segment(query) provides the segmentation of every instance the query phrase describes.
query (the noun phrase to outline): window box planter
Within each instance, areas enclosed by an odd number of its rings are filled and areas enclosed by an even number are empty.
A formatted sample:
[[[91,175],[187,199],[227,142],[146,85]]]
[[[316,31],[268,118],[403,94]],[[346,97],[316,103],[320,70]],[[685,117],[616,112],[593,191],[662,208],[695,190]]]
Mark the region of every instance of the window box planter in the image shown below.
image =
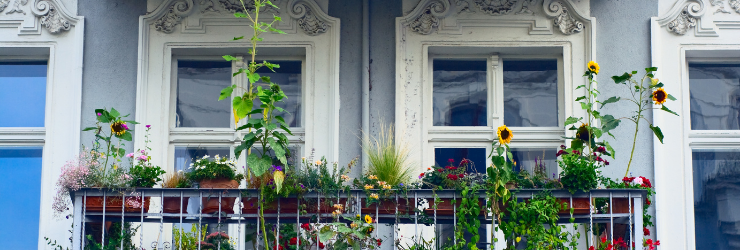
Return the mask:
[[[233,214],[234,212],[233,208],[235,203],[236,197],[221,197],[219,201],[219,195],[214,195],[216,196],[204,197],[202,199],[202,209],[201,213],[206,214],[210,214],[220,212],[228,214]],[[222,179],[214,179],[210,180],[204,180],[200,181],[199,185],[200,189],[237,189],[239,188],[239,183],[234,180]],[[234,192],[238,192],[237,190]]]
[[[126,197],[126,204],[124,205],[122,196],[87,196],[83,203],[86,212],[96,212],[117,213],[121,213],[124,208],[126,213],[142,212],[142,207],[136,204],[141,204],[141,197]],[[143,209],[143,213],[149,213],[150,197],[144,197]],[[105,200],[105,205],[103,204]]]
[[[414,202],[412,198],[407,199],[405,198],[399,198],[397,203],[395,199],[380,199],[379,203],[367,204],[367,199],[362,199],[362,203],[361,214],[375,214],[377,210],[377,214],[396,214],[396,207],[399,214],[406,215],[415,213],[411,204]]]
[[[461,200],[460,198],[457,199],[453,207],[452,198],[440,198],[436,205],[437,205],[436,214],[438,215],[447,216],[454,215],[457,208],[459,208]],[[424,212],[428,215],[435,215],[434,206],[434,201],[435,200],[431,199],[430,208],[425,209]],[[484,215],[486,210],[486,199],[479,199],[478,201],[481,208],[480,215]],[[506,208],[502,208],[499,206],[504,212]]]
[[[181,202],[181,197],[164,197],[163,200],[163,212],[166,213],[172,213],[177,214],[181,213],[181,209],[182,207],[182,212],[183,214],[187,214],[187,210],[189,203],[189,198],[187,197],[183,197]]]

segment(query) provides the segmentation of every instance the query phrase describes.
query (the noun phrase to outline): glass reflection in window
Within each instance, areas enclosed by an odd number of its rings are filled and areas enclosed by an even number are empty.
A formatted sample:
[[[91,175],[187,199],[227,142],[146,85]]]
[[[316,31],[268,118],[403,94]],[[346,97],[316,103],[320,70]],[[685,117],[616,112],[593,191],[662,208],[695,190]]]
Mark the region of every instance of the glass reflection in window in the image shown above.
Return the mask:
[[[514,162],[516,162],[515,171],[526,170],[530,175],[534,175],[536,171],[543,173],[547,178],[554,179],[557,177],[557,169],[556,156],[557,151],[555,149],[535,148],[511,148],[511,152],[513,157]]]
[[[484,60],[433,60],[433,126],[487,126],[487,83],[486,78],[487,74],[486,69],[487,62]]]
[[[217,61],[196,61],[178,60],[177,83],[176,127],[196,127],[219,128],[229,128],[231,123],[231,103],[230,99],[219,101],[218,98],[222,89],[232,84],[232,71],[231,62]]]
[[[732,150],[696,150],[692,152],[695,225],[696,249],[700,250],[719,249],[739,249],[740,241],[738,237],[740,233],[740,192],[739,186],[740,182],[740,150],[734,149]]]
[[[504,122],[507,126],[516,127],[558,127],[558,91],[557,87],[558,83],[557,60],[503,60],[504,110]]]
[[[302,61],[269,61],[272,63],[280,65],[280,68],[275,68],[273,73],[268,67],[263,67],[257,70],[260,76],[268,76],[272,82],[278,84],[287,97],[286,99],[279,103],[277,105],[285,110],[285,112],[280,112],[278,111],[276,115],[282,116],[289,127],[301,127],[302,87]],[[261,81],[260,81],[255,84],[264,88],[269,88],[269,85]],[[256,114],[251,116],[254,118],[262,118],[262,114]],[[256,98],[254,102],[255,107],[261,104]]]
[[[736,130],[740,129],[740,64],[695,64],[689,64],[690,94],[691,126],[692,130]]]
[[[46,94],[47,64],[46,60],[38,62],[0,62],[0,99],[0,127],[44,127]]]

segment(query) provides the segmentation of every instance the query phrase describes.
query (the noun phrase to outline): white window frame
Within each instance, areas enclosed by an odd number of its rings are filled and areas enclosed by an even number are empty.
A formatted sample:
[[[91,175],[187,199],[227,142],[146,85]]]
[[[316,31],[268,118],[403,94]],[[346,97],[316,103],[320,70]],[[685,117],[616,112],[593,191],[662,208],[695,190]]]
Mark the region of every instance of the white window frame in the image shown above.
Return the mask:
[[[554,149],[565,143],[563,122],[565,118],[565,103],[564,99],[565,93],[563,75],[564,62],[562,54],[528,55],[436,55],[432,54],[428,56],[425,78],[425,85],[431,87],[426,89],[425,96],[426,103],[424,124],[429,128],[426,133],[427,142],[429,146],[424,148],[424,154],[434,156],[435,148],[485,148],[486,152],[490,152],[492,142],[497,139],[497,128],[503,125],[504,103],[503,60],[557,60],[558,68],[557,98],[558,106],[557,127],[509,127],[516,136],[510,145],[512,149],[541,148],[549,148]],[[433,121],[433,62],[437,59],[462,60],[486,60],[487,120],[487,126],[434,126]],[[429,162],[424,162],[423,166],[433,166],[435,157],[429,157]],[[481,164],[490,165],[491,161],[487,158],[486,162]],[[518,136],[526,138],[520,140]]]
[[[246,125],[247,119],[241,119],[235,126],[233,112],[229,112],[230,128],[188,127],[177,127],[176,122],[177,89],[178,85],[177,73],[179,60],[206,61],[220,61],[225,60],[220,56],[173,56],[171,63],[172,67],[170,97],[169,131],[170,131],[168,151],[168,159],[172,159],[172,164],[167,165],[166,171],[175,171],[175,147],[200,147],[204,148],[213,147],[230,147],[230,157],[235,157],[234,148],[241,143],[246,131],[235,131],[236,127]],[[301,150],[304,146],[305,130],[304,126],[306,92],[306,63],[305,56],[295,55],[297,56],[259,56],[254,60],[259,61],[265,60],[270,62],[281,61],[301,61],[301,118],[299,127],[289,127],[293,135],[286,134],[288,137],[290,147],[297,148],[296,152],[292,152],[298,159],[303,155]],[[243,73],[231,78],[231,83],[239,86],[246,87],[249,83]],[[231,72],[235,72],[241,68],[246,67],[245,63],[236,61],[231,61],[232,67]],[[245,157],[240,157],[237,161],[239,166],[246,166],[246,161]],[[237,88],[233,94],[242,94],[244,90]],[[221,102],[227,102],[231,105],[231,96]],[[245,60],[250,59],[239,56],[238,58]]]

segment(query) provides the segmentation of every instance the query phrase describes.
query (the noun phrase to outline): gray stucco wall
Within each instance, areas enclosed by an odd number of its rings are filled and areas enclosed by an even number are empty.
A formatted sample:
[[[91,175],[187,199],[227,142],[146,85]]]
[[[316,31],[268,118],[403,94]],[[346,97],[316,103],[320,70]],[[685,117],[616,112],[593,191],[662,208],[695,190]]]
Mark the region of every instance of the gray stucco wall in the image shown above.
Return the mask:
[[[87,0],[78,0],[78,14],[85,17],[85,34],[83,62],[82,111],[82,127],[94,126],[95,120],[94,108],[114,108],[122,114],[130,114],[132,121],[135,114],[137,71],[139,16],[146,14],[146,0],[110,1]],[[81,141],[83,145],[90,147],[95,136],[90,132],[82,132]],[[133,142],[129,142],[125,145],[128,152],[133,151]]]
[[[387,125],[395,122],[395,82],[396,66],[395,21],[396,17],[402,16],[402,1],[394,0],[371,0],[370,5],[370,104],[370,131],[372,135],[377,135],[380,130],[380,126],[383,122]]]
[[[591,2],[591,15],[596,18],[596,53],[595,57],[601,68],[597,79],[600,83],[598,88],[601,93],[600,100],[604,100],[612,96],[629,97],[630,93],[626,86],[615,84],[611,77],[635,70],[642,76],[644,69],[651,66],[651,59],[650,18],[658,15],[658,0],[599,0]],[[630,156],[632,146],[635,124],[629,121],[624,121],[612,133],[619,136],[607,139],[617,152],[616,157],[607,168],[602,169],[603,175],[613,178],[620,178],[624,176]],[[635,151],[630,171],[635,176],[644,176],[652,180],[654,179],[653,142],[655,138],[647,123],[643,121],[640,125]],[[623,101],[616,104],[608,104],[601,112],[605,114],[611,114],[617,117],[631,116],[636,108],[631,102]],[[648,112],[644,115],[648,120],[652,120],[652,112]],[[650,214],[655,214],[654,207],[650,207]]]
[[[329,2],[329,15],[341,19],[341,29],[340,67],[339,74],[340,84],[339,89],[340,93],[339,128],[339,164],[345,164],[356,157],[360,157],[362,153],[361,148],[360,132],[362,127],[362,51],[362,18],[363,10],[362,1],[342,1],[337,0]],[[353,176],[359,176],[362,170],[359,166],[352,170]]]

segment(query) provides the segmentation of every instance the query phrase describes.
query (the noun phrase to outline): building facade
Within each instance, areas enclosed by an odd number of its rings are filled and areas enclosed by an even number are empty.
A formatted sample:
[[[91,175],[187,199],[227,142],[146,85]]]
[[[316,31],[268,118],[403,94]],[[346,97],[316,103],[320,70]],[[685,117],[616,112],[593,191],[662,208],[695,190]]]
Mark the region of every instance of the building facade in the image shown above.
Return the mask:
[[[264,33],[257,59],[274,61],[284,66],[270,77],[279,82],[288,96],[286,121],[295,135],[289,138],[297,157],[323,157],[343,164],[361,155],[361,130],[377,136],[383,125],[394,124],[396,137],[410,146],[417,173],[432,165],[445,165],[447,159],[469,158],[481,168],[491,164],[487,156],[499,125],[508,125],[516,134],[510,146],[521,168],[533,168],[535,159],[544,159],[550,173],[558,173],[555,152],[574,133],[563,125],[567,117],[585,115],[573,99],[586,93],[577,87],[589,80],[582,76],[589,61],[597,61],[602,68],[598,75],[600,97],[629,96],[629,88],[612,82],[611,76],[655,66],[666,91],[678,99],[669,105],[679,116],[664,112],[647,112],[646,120],[662,128],[663,142],[656,139],[646,121],[640,124],[629,175],[653,179],[657,194],[650,212],[656,220],[650,237],[661,240],[663,249],[740,249],[740,240],[740,80],[740,0],[368,0],[274,0],[278,8],[267,8],[264,13],[281,17],[276,27],[288,34]],[[249,24],[233,17],[242,7],[238,0],[0,0],[0,139],[0,187],[7,213],[24,214],[0,219],[1,225],[20,224],[23,237],[17,237],[17,227],[0,228],[0,237],[18,249],[49,248],[44,237],[66,243],[72,219],[54,217],[51,206],[61,167],[96,138],[80,130],[95,123],[95,108],[115,108],[137,120],[136,132],[151,124],[152,162],[170,172],[184,169],[191,158],[207,155],[231,155],[241,136],[235,130],[230,103],[216,101],[220,89],[231,84],[244,85],[248,79],[230,76],[239,63],[224,61],[222,55],[248,57],[246,41],[231,41],[235,37],[249,34]],[[617,152],[603,175],[614,178],[624,176],[633,144],[634,124],[623,122],[607,139]],[[634,108],[626,101],[604,107],[600,112],[629,118]],[[144,133],[135,133],[133,144],[124,146],[128,151],[143,147]]]

